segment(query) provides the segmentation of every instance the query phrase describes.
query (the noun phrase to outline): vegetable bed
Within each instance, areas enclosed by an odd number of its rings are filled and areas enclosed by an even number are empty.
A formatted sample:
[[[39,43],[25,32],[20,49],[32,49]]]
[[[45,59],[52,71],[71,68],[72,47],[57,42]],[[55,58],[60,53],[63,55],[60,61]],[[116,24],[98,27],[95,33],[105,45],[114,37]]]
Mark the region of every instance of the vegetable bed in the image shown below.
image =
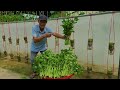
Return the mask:
[[[70,78],[74,75],[79,75],[79,76],[83,73],[84,69],[80,64],[78,64],[77,60],[77,56],[74,54],[72,49],[70,48],[68,49],[61,50],[60,54],[56,54],[51,51],[52,50],[47,50],[41,55],[36,56],[35,61],[33,65],[33,70],[38,74],[41,79],[66,79]]]

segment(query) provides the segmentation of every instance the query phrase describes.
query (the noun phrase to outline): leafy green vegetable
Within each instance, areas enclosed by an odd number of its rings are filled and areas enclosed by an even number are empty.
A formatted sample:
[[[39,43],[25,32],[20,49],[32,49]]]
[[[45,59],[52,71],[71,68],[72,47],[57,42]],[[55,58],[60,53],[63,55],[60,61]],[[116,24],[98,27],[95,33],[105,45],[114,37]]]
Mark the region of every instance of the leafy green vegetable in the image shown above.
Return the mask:
[[[78,17],[70,18],[69,19],[70,14],[68,12],[67,14],[67,18],[65,19],[63,19],[61,27],[62,25],[63,29],[63,34],[69,37],[70,37],[72,32],[74,32],[74,28],[73,30],[74,27],[74,24],[77,23],[78,19],[79,21]],[[70,41],[68,37],[65,41],[65,45],[69,45],[70,43]]]
[[[52,78],[59,78],[63,76],[71,75],[72,74],[79,75],[83,72],[84,68],[77,63],[77,57],[74,53],[73,55],[73,51],[70,49],[64,49],[63,51],[62,49],[60,54],[56,54],[54,53],[50,50],[45,51],[43,54],[36,57],[35,60],[33,67],[33,68],[38,74],[41,78],[49,77]]]

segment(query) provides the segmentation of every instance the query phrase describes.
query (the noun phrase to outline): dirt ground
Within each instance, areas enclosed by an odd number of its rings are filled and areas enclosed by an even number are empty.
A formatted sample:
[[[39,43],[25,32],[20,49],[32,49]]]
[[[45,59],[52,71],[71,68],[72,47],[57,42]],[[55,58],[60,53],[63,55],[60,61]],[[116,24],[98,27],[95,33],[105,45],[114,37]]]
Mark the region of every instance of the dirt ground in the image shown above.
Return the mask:
[[[0,68],[0,79],[22,79],[26,78],[27,80],[27,77],[18,73],[16,73],[6,69]]]
[[[19,62],[16,60],[1,59],[0,60],[0,79],[29,79],[29,77],[31,73],[31,67],[29,63],[25,63],[24,61]],[[108,79],[108,76],[106,74],[102,73],[92,72],[89,74],[85,71],[84,72],[81,76],[77,77],[79,76],[74,76],[70,79]],[[117,76],[112,76],[112,79],[117,79]]]

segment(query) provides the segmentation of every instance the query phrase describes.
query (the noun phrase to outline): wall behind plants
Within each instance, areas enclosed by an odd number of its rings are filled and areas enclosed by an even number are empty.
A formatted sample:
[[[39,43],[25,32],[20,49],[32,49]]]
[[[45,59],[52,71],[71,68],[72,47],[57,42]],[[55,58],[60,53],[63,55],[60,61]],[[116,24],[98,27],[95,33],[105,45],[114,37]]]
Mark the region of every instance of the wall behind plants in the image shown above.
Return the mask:
[[[110,27],[110,23],[112,14],[105,14],[101,15],[98,15],[92,16],[92,21],[93,39],[94,39],[93,46],[93,51],[94,49],[93,56],[94,66],[94,70],[96,70],[99,72],[105,72],[106,70],[107,61],[108,51],[109,33]],[[79,21],[78,22],[75,26],[74,28],[75,32],[74,36],[75,40],[75,53],[78,57],[79,58],[78,60],[81,64],[86,65],[87,59],[87,44],[88,36],[89,20],[89,16],[85,16],[87,17],[79,17]],[[114,19],[115,27],[114,25],[115,31],[115,40],[116,38],[115,45],[115,52],[114,56],[115,68],[116,75],[117,73],[118,66],[120,47],[120,41],[119,37],[120,33],[120,22],[119,17],[120,19],[120,13],[115,13]],[[22,22],[18,23],[18,29],[20,41],[20,52],[24,55],[25,50],[25,45],[23,37],[24,37],[24,24],[25,23]],[[10,27],[11,35],[13,43],[12,45],[12,49],[14,53],[15,56],[16,54],[16,41],[15,43],[16,37],[16,23],[10,23]],[[26,28],[28,39],[28,51],[30,55],[30,44],[32,39],[31,32],[32,27],[34,24],[34,22],[26,22]],[[6,39],[6,43],[7,51],[9,54],[10,50],[8,40],[9,35],[8,28],[8,24],[4,24],[4,28]],[[56,38],[52,37],[48,39],[48,40],[49,49],[53,49],[51,50],[55,51],[55,39]],[[57,20],[49,20],[47,26],[53,29],[53,31],[56,31],[56,28]],[[3,52],[4,48],[3,49],[2,36],[2,24],[0,24],[0,51]],[[65,49],[64,40],[60,40],[60,49]],[[60,25],[62,24],[61,20],[62,19],[58,20],[59,26],[59,30],[62,35],[62,28]],[[109,60],[109,65],[112,69],[113,62],[112,64],[112,58],[110,55]],[[89,52],[89,63],[91,63],[91,52]],[[36,23],[37,25],[37,20]]]

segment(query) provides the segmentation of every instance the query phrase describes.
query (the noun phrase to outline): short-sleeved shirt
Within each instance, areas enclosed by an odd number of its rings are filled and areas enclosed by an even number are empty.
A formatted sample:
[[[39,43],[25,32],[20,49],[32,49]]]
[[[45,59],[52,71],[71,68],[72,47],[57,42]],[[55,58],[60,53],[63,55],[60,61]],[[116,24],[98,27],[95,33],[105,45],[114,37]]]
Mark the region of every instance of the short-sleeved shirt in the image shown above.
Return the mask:
[[[47,44],[46,46],[47,38],[42,39],[40,42],[35,43],[32,39],[31,46],[31,51],[36,52],[43,51],[47,49]],[[47,33],[52,33],[53,32],[52,29],[51,29],[47,27],[45,27],[43,31],[40,30],[39,25],[34,25],[32,28],[32,37],[39,37],[44,34]]]

